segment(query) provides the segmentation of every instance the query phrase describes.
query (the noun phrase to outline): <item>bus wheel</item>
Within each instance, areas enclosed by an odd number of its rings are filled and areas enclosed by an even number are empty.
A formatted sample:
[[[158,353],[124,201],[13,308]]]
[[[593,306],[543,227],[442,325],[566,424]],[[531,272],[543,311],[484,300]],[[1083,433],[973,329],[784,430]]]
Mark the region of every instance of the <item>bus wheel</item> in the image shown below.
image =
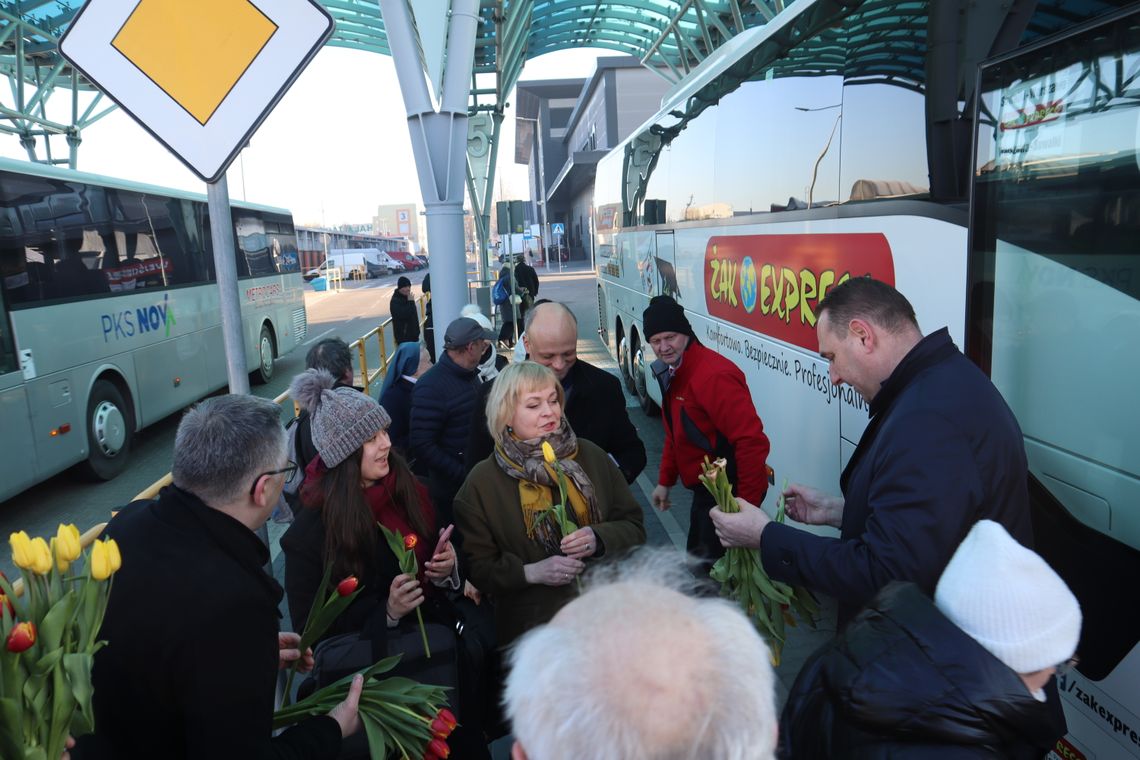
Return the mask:
[[[258,367],[251,374],[252,381],[257,384],[265,384],[271,381],[274,374],[275,364],[275,347],[272,332],[267,325],[262,325],[258,344],[259,348],[259,360]]]
[[[661,409],[649,395],[646,383],[643,350],[639,345],[635,350],[634,355],[633,377],[637,398],[642,409],[648,416],[653,417],[659,415]]]
[[[631,363],[629,340],[621,334],[620,327],[618,333],[617,352],[617,356],[620,374],[629,392],[635,393],[636,389],[631,370],[632,362]]]
[[[83,467],[92,478],[105,481],[113,479],[126,469],[130,459],[131,437],[133,429],[133,411],[116,386],[107,380],[98,379],[93,386],[88,403],[87,418],[87,431],[89,455]]]

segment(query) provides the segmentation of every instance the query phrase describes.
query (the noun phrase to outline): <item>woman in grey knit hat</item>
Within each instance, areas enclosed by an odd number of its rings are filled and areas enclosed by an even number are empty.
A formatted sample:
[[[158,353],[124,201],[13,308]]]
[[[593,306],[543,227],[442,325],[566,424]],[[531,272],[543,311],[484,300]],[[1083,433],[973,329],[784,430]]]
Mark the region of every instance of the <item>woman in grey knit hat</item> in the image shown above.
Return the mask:
[[[389,642],[405,640],[398,629],[410,630],[419,624],[412,612],[420,608],[425,621],[443,624],[454,636],[456,617],[446,591],[461,589],[455,550],[450,540],[453,526],[440,526],[426,488],[418,481],[387,435],[391,420],[385,409],[369,396],[350,387],[333,387],[333,377],[322,370],[309,370],[293,379],[290,395],[310,413],[312,436],[318,455],[309,463],[300,493],[303,507],[280,542],[285,555],[285,584],[292,623],[302,630],[314,598],[329,592],[318,588],[327,564],[332,566],[331,584],[353,574],[364,588],[326,634],[355,633],[376,643],[372,651],[389,652]],[[477,715],[485,681],[484,664],[465,657],[454,639],[450,656],[459,655],[459,713],[464,725],[448,738],[454,757],[489,758]],[[402,573],[377,524],[417,539],[414,550],[420,570],[417,578]],[[432,644],[435,658],[447,657]]]

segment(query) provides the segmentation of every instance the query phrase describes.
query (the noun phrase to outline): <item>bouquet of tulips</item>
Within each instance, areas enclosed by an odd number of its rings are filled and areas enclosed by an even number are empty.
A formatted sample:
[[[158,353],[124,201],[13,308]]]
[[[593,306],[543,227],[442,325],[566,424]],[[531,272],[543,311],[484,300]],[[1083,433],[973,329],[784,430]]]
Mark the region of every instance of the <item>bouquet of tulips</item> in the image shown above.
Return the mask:
[[[61,525],[50,543],[41,537],[31,538],[23,530],[10,536],[13,563],[22,570],[22,579],[12,583],[0,573],[0,639],[5,643],[0,653],[0,757],[27,760],[56,760],[63,754],[68,736],[89,733],[94,729],[91,674],[94,655],[105,643],[97,640],[110,591],[110,578],[122,563],[115,540],[95,541],[86,552],[76,525]]]
[[[764,569],[758,551],[743,547],[733,547],[726,550],[725,555],[715,562],[709,576],[721,584],[721,594],[737,601],[756,627],[768,641],[773,665],[778,667],[785,636],[785,626],[796,627],[796,621],[791,612],[792,608],[813,628],[819,610],[818,603],[807,589],[771,580]],[[735,513],[740,511],[727,476],[727,462],[722,458],[711,463],[706,456],[700,480],[713,496],[719,508],[725,513]],[[775,521],[781,523],[785,522],[784,497],[780,494]]]
[[[396,751],[401,758],[436,760],[449,757],[450,749],[445,741],[458,724],[449,709],[439,707],[445,700],[443,687],[420,684],[405,678],[379,678],[394,667],[400,659],[398,655],[383,660],[363,671],[364,685],[357,711],[365,728],[371,760],[383,760]],[[274,714],[274,728],[283,728],[311,716],[325,715],[346,697],[353,675],[347,676],[293,704],[289,704],[298,660],[290,671],[286,686],[283,706]],[[302,654],[317,641],[362,589],[356,576],[343,578],[325,599],[315,598],[298,647]],[[320,588],[327,588],[332,569],[327,567]]]

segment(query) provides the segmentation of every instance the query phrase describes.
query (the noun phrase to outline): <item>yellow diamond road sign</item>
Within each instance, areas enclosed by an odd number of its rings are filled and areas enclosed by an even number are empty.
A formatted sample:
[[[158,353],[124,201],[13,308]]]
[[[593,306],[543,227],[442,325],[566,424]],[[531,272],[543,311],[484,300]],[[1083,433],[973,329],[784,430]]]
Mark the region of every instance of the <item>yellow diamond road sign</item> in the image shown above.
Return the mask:
[[[314,0],[88,0],[59,43],[64,57],[177,155],[193,171],[209,183],[219,178],[265,117],[333,31],[333,19]]]

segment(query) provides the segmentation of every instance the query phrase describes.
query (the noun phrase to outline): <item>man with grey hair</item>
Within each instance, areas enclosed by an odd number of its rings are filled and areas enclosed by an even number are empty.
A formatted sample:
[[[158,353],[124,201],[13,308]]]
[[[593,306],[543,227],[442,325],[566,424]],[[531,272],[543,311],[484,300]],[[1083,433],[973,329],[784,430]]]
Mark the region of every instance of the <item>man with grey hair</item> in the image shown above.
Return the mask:
[[[311,652],[298,652],[298,634],[277,632],[282,587],[263,570],[270,552],[254,532],[265,523],[280,496],[284,480],[295,465],[288,461],[278,405],[252,396],[228,395],[207,399],[186,413],[177,430],[172,469],[173,482],[152,501],[132,503],[111,520],[104,534],[118,543],[123,562],[116,574],[99,638],[108,642],[96,655],[93,673],[97,736],[81,741],[76,756],[105,753],[113,757],[222,758],[278,757],[337,758],[342,737],[360,728],[357,706],[362,684],[357,677],[346,699],[325,716],[310,718],[273,737],[274,692],[278,669],[304,656],[303,669],[312,665]]]
[[[586,592],[560,610],[551,622],[526,634],[514,648],[504,697],[514,736],[513,760],[621,760],[634,757],[649,760],[767,760],[774,757],[777,734],[773,675],[768,648],[745,616],[728,600],[694,596],[692,577],[672,552],[647,549],[588,576]]]

